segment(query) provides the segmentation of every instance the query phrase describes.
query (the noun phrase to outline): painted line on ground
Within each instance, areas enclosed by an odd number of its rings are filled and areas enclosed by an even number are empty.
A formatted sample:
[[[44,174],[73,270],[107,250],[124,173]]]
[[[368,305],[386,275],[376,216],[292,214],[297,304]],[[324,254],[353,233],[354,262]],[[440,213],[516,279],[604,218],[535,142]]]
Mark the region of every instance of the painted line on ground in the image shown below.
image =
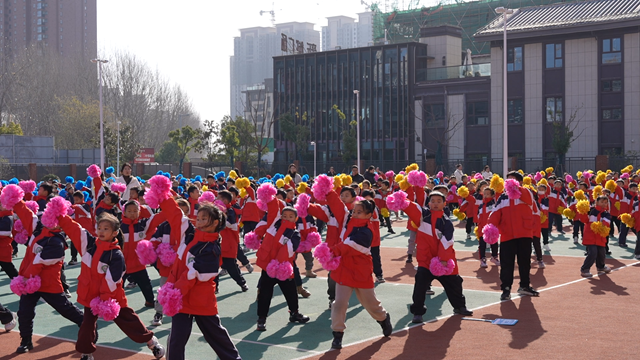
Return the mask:
[[[113,346],[105,345],[99,343],[95,346],[109,349],[118,350],[129,352],[135,354],[142,354],[149,355],[153,356],[153,353],[149,350],[145,349],[139,350],[134,350],[125,348],[121,348]],[[77,343],[77,339],[70,339],[62,337],[50,335],[44,335],[36,333],[32,334],[43,338],[47,338],[59,340],[67,342]]]
[[[420,324],[415,324],[407,326],[392,332],[391,335],[406,331],[412,328],[435,322],[440,320],[448,319],[456,314],[450,314],[437,317],[424,322]],[[598,277],[602,275],[608,275],[604,273],[599,273],[589,278],[581,278],[576,280],[546,288],[539,291],[540,292],[548,290],[555,289],[574,284],[579,282]],[[384,337],[379,335],[373,337],[345,345],[343,345],[343,348],[375,340]],[[504,301],[501,300],[477,307],[469,310],[475,311],[502,303]],[[640,264],[640,260],[636,262],[622,266],[618,268],[612,269],[612,272],[618,271],[635,265]],[[308,355],[293,359],[294,360],[301,360],[309,358],[318,354]],[[328,350],[322,351],[323,354],[333,350],[329,348]],[[516,298],[520,298],[524,296],[516,294]],[[503,300],[506,301],[514,301],[513,296],[511,300]]]

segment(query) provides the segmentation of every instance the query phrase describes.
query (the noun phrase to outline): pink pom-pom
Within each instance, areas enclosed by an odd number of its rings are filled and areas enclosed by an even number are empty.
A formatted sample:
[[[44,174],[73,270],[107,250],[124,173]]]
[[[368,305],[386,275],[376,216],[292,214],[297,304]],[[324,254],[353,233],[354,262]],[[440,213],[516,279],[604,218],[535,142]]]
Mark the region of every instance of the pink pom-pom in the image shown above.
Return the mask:
[[[97,297],[92,299],[90,303],[91,310],[94,315],[101,318],[106,321],[112,321],[118,317],[121,308],[119,303],[114,299],[112,298],[108,300],[104,301]]]
[[[266,204],[273,200],[274,199],[277,192],[277,189],[270,183],[266,183],[266,182],[262,184],[261,184],[257,191],[257,198]]]
[[[414,186],[423,187],[426,185],[427,181],[427,177],[425,173],[421,171],[414,170],[408,173],[407,180],[410,184]]]
[[[319,262],[323,263],[330,260],[333,256],[330,249],[326,243],[325,243],[318,245],[315,249],[313,253],[314,258],[316,258]]]
[[[483,235],[483,239],[486,243],[491,245],[497,243],[499,239],[499,231],[497,227],[492,224],[488,224],[483,227],[482,231]]]
[[[221,200],[215,200],[213,204],[221,210],[222,212],[226,213],[227,209],[227,205]]]
[[[380,176],[376,173],[374,176],[374,180],[377,182],[379,180]]]
[[[404,209],[409,206],[410,202],[407,199],[407,194],[403,191],[398,191],[386,197],[387,208],[391,211],[396,212]]]
[[[119,183],[115,183],[110,186],[110,190],[113,192],[123,193],[126,191],[127,185]]]
[[[163,307],[163,313],[168,316],[173,316],[177,314],[181,310],[183,306],[182,301],[182,295],[179,289],[175,288],[173,283],[168,282],[158,290],[157,302]]]
[[[318,176],[312,186],[312,191],[315,198],[319,200],[325,200],[327,195],[333,188],[333,178],[323,174]]]
[[[457,189],[458,189],[456,185],[454,185],[450,188],[450,192],[453,194],[456,194],[457,193]]]
[[[565,181],[568,183],[572,183],[574,179],[573,178],[571,175],[567,174],[565,177]]]
[[[261,210],[263,211],[267,211],[268,209],[268,205],[261,200],[259,198],[256,202],[257,207]]]
[[[302,218],[306,218],[308,214],[308,209],[310,200],[310,196],[304,193],[299,195],[297,201],[295,205],[295,210],[296,208],[299,217]]]
[[[163,265],[168,267],[172,266],[175,261],[177,255],[170,243],[163,243],[157,246],[157,256],[160,261]]]
[[[20,232],[24,231],[24,227],[21,220],[19,219],[15,221],[14,226],[14,230],[19,233]]]
[[[260,240],[257,234],[253,231],[251,231],[244,236],[244,243],[247,248],[254,250],[258,250],[260,246]]]
[[[67,215],[68,210],[71,206],[70,202],[61,197],[54,197],[47,205],[42,216],[41,221],[44,226],[48,228],[54,228],[58,226],[58,217]]]
[[[404,175],[406,174],[405,171],[400,171],[399,174]]]
[[[27,208],[31,210],[34,214],[38,212],[39,210],[39,204],[35,201],[30,200],[32,201],[27,201],[25,204]]]
[[[538,173],[535,174],[534,179],[536,182],[536,183],[540,181],[543,178],[542,174],[538,172]]]
[[[215,195],[211,192],[209,191],[205,191],[200,197],[198,200],[199,203],[208,202],[213,203],[216,199]]]
[[[453,202],[454,200],[454,196],[453,194],[449,194],[446,198],[446,201],[449,202]]]
[[[293,274],[293,267],[291,263],[287,262],[283,262],[281,263],[274,259],[269,262],[267,269],[267,273],[270,277],[275,278],[279,280],[284,281],[290,278]]]
[[[484,179],[481,173],[476,173],[474,176],[475,179],[478,180],[482,180]]]
[[[355,201],[361,201],[365,200],[365,198],[361,196],[360,197],[359,195],[355,197]]]
[[[87,174],[92,178],[98,178],[102,174],[102,170],[101,169],[98,165],[94,164],[91,164],[87,169]]]
[[[307,235],[305,242],[310,243],[311,247],[313,248],[321,244],[322,243],[321,236],[319,233],[315,232],[312,232]]]
[[[438,178],[442,178],[444,177],[444,173],[441,171],[439,171],[436,176]]]
[[[25,290],[26,286],[26,282],[24,277],[20,275],[13,278],[10,283],[10,288],[12,292],[19,296],[26,294]]]
[[[26,180],[28,181],[20,181],[19,183],[19,187],[23,189],[25,193],[30,193],[34,192],[36,188],[36,184],[35,181],[31,180]]]
[[[3,188],[0,197],[0,202],[3,208],[10,210],[19,202],[23,199],[24,195],[24,190],[17,185],[10,184]]]
[[[514,179],[506,179],[505,182],[504,187],[505,191],[510,199],[518,199],[521,197],[521,193],[520,186],[518,181]]]
[[[628,179],[630,177],[629,173],[623,173],[622,175],[621,173],[620,179]]]
[[[22,231],[15,234],[14,239],[18,244],[25,244],[27,243],[29,239],[28,234],[26,231]]]
[[[305,240],[306,241],[301,241],[297,249],[296,250],[297,253],[305,253],[311,251],[312,247],[310,243]]]
[[[594,175],[586,170],[583,173],[583,177],[584,175],[585,179],[589,180],[590,178],[594,176]]]
[[[385,172],[385,177],[391,182],[395,181],[394,180],[395,174],[392,170]]]
[[[162,202],[166,200],[171,197],[171,181],[167,177],[160,175],[155,175],[147,181],[151,186],[150,190],[145,193],[144,197],[145,201],[150,207],[154,208],[158,208]]]
[[[455,268],[455,262],[453,259],[449,259],[446,266],[442,265],[440,258],[436,256],[431,259],[429,269],[431,273],[435,276],[440,276],[451,275]]]
[[[36,275],[26,280],[25,289],[24,287],[25,294],[32,294],[36,292],[40,289],[41,285],[41,277]]]
[[[339,267],[341,259],[341,256],[337,256],[339,257],[334,257],[326,263],[322,264],[323,268],[329,271],[333,271],[337,269]]]
[[[141,264],[146,265],[154,264],[157,260],[157,255],[155,251],[154,247],[151,241],[147,240],[140,240],[137,245],[135,250]]]

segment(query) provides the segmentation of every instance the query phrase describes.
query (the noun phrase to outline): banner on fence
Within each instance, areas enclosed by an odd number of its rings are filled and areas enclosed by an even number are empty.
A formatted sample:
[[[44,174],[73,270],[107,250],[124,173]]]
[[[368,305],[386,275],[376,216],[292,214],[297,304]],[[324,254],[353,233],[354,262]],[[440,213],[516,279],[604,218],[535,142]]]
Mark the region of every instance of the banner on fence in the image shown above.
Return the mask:
[[[150,163],[155,162],[155,149],[153,148],[141,148],[136,154],[136,156],[134,160],[134,163]]]

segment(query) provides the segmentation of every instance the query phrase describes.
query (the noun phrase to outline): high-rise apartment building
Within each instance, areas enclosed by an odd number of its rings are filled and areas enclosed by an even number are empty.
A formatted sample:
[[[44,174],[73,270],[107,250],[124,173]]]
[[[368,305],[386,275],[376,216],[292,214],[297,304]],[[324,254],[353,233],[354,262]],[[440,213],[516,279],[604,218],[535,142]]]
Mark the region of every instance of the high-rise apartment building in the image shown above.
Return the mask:
[[[304,43],[305,52],[308,47],[307,43],[319,45],[320,41],[320,33],[314,29],[314,24],[306,22],[290,22],[278,24],[274,27],[257,27],[240,29],[240,36],[234,38],[234,54],[230,60],[230,114],[233,118],[243,115],[245,111],[245,97],[242,93],[249,89],[260,85],[264,86],[265,79],[273,78],[273,57],[285,54],[281,49],[281,38],[282,34]]]
[[[343,49],[360,47],[364,47],[372,45],[373,29],[373,12],[358,13],[358,22],[353,18],[346,16],[341,16],[327,17],[328,25],[322,27],[322,51],[326,51],[333,50],[337,48]]]
[[[80,55],[87,58],[94,58],[97,54],[97,0],[0,0],[0,53],[4,56],[15,56],[30,46],[40,44],[65,56]]]

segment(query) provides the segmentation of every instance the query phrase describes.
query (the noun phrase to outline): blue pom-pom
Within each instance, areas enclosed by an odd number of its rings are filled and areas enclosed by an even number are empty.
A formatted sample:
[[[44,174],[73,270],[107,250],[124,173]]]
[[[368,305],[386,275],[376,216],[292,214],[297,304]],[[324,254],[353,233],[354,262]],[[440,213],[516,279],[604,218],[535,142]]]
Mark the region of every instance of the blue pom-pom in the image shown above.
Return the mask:
[[[157,172],[156,175],[163,175],[163,171],[161,170]]]
[[[164,172],[162,175],[170,179],[171,177],[170,173],[168,172]]]
[[[109,184],[115,181],[114,178],[110,177],[109,176],[106,180],[107,183]]]
[[[202,177],[199,175],[197,175],[194,180],[200,182],[202,182]]]
[[[113,171],[115,171],[113,167],[109,167],[104,171],[108,174],[111,174],[115,172]]]
[[[65,182],[68,183],[74,183],[75,181],[75,180],[72,176],[69,176],[65,177]]]
[[[13,184],[17,185],[19,184],[19,180],[18,179],[14,177],[15,178],[13,178],[9,180],[9,184]]]
[[[142,179],[140,180],[141,184],[147,183],[146,182],[146,181]]]
[[[184,193],[184,188],[182,186],[178,186],[178,191],[176,191],[180,194]]]
[[[90,194],[86,191],[81,192],[83,193],[84,197],[84,201],[87,202],[90,198]]]
[[[75,186],[75,189],[79,191],[80,190],[84,187],[85,187],[85,183],[82,181],[78,181]]]
[[[58,195],[64,198],[68,197],[67,196],[67,191],[64,189],[63,189],[59,191]]]
[[[306,174],[302,177],[302,181],[305,182],[307,182],[309,180],[309,176],[310,175]]]
[[[182,174],[178,174],[176,177],[176,179],[182,179],[183,177],[183,175]]]
[[[92,182],[93,179],[89,176],[88,176],[85,182],[86,186],[88,186],[89,187]]]
[[[0,180],[0,184],[1,183],[3,187],[9,185],[9,182],[5,180]]]
[[[221,178],[225,178],[225,176],[226,176],[224,171],[219,171],[221,172],[216,173],[215,178],[217,179]]]
[[[180,179],[180,183],[182,186],[186,186],[187,182],[187,179],[186,178],[182,178]]]
[[[251,176],[247,178],[250,180],[254,180],[255,179]]]

